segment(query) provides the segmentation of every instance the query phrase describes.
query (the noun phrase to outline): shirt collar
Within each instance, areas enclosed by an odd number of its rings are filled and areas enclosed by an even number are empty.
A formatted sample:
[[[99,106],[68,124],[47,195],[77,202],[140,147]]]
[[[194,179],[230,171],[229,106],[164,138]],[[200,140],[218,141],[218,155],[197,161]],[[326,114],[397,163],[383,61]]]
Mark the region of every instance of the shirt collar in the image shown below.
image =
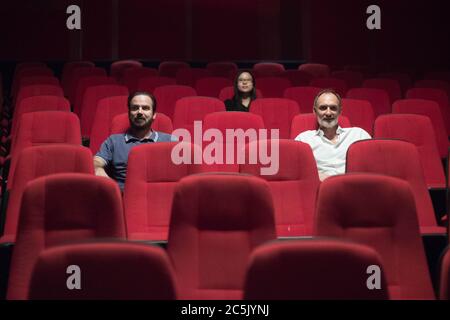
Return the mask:
[[[321,137],[325,136],[324,135],[324,133],[322,129],[319,128],[321,127],[319,127],[316,132],[316,136],[317,135]],[[338,127],[336,131],[337,134],[340,134],[344,132],[344,129],[342,128],[338,125]]]
[[[156,142],[158,139],[158,132],[156,131],[151,130],[151,132],[141,139],[139,139],[135,137],[128,131],[124,134],[124,138],[126,143],[134,141],[138,141],[143,142],[147,141]]]

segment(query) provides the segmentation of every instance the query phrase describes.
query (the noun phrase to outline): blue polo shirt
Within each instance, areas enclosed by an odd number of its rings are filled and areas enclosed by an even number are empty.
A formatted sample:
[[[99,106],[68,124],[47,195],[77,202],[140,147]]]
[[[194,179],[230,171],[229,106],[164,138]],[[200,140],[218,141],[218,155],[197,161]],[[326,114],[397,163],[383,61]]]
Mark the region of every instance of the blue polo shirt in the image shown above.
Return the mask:
[[[120,188],[123,190],[126,176],[128,158],[131,148],[142,144],[158,142],[167,142],[178,141],[177,137],[162,132],[152,131],[151,135],[140,140],[129,133],[115,134],[110,136],[104,141],[96,155],[101,158],[106,162],[106,170],[111,177],[118,182]]]

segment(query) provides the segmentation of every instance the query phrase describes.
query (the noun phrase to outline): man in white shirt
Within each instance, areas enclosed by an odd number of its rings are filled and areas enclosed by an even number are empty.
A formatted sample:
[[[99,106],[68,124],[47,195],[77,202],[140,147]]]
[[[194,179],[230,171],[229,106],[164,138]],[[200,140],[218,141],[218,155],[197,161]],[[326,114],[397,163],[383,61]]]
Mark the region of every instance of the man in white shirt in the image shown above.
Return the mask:
[[[351,144],[357,141],[371,138],[369,134],[364,130],[358,127],[348,128],[341,128],[338,124],[338,119],[342,111],[341,98],[335,91],[329,89],[325,89],[318,94],[315,99],[313,110],[317,118],[319,128],[316,130],[310,130],[301,133],[294,139],[308,144],[311,146],[317,165],[319,173],[319,177],[321,181],[325,180],[329,176],[345,173],[346,152]]]

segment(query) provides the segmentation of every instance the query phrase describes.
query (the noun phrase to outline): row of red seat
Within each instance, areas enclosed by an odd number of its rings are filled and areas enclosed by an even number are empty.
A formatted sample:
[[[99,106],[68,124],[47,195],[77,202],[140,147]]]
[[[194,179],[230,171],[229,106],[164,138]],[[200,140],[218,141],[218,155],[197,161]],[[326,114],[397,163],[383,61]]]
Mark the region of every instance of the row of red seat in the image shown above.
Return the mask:
[[[272,200],[270,183],[253,176],[232,174],[200,174],[183,178],[175,187],[168,240],[167,253],[135,244],[114,243],[102,244],[105,239],[126,239],[129,217],[123,215],[120,192],[116,184],[110,180],[85,174],[66,173],[42,177],[29,183],[24,190],[17,241],[13,252],[7,299],[95,298],[234,299],[313,299],[321,298],[348,299],[435,299],[419,231],[414,193],[409,183],[401,179],[381,175],[356,173],[333,177],[323,182],[318,191],[313,236],[328,238],[322,241],[306,240],[266,244],[275,239],[276,204]],[[83,278],[83,290],[67,290],[67,266],[77,266]],[[441,298],[448,298],[449,260],[448,253],[442,266]],[[380,290],[369,290],[369,267],[378,267]],[[116,278],[119,269],[122,279]],[[100,281],[108,278],[115,281]]]

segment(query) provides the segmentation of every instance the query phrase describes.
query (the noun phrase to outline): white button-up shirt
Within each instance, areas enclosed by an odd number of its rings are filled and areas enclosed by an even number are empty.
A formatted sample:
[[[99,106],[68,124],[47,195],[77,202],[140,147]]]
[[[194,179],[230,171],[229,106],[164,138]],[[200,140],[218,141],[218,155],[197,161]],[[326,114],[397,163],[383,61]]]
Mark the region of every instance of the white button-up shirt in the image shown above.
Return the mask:
[[[337,132],[337,143],[332,142],[324,136],[324,132],[320,129],[316,130],[311,130],[300,133],[295,139],[295,140],[303,142],[310,145],[317,163],[318,171],[327,175],[336,175],[345,173],[345,168],[346,154],[348,149],[351,144],[357,141],[372,138],[365,130],[357,127],[347,128],[338,127]]]

